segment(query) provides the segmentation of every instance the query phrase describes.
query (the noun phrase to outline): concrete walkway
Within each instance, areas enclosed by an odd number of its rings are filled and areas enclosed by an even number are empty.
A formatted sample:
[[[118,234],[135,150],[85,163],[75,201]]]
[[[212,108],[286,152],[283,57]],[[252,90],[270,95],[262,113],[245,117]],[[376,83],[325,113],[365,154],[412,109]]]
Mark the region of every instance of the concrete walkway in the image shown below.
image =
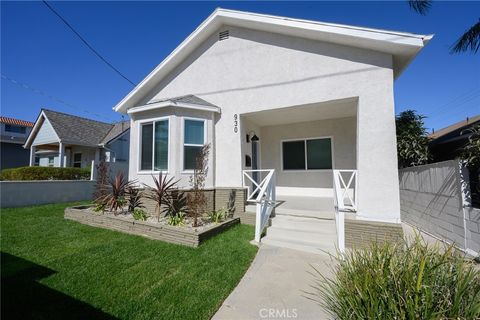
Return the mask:
[[[313,271],[312,266],[326,275],[331,275],[330,267],[333,263],[328,255],[308,253],[289,249],[265,245],[261,245],[257,255],[249,269],[238,285],[222,305],[212,319],[218,320],[277,319],[329,319],[328,315],[317,303],[306,298],[305,292],[313,292],[310,287],[315,279],[309,272]]]

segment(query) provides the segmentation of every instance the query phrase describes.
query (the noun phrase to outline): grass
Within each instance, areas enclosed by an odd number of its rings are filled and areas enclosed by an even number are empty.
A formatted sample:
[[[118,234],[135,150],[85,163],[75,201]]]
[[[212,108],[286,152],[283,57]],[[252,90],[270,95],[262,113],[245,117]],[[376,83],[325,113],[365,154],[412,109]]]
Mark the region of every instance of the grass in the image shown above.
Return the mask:
[[[253,227],[242,225],[236,226],[207,241],[198,248],[190,248],[92,227],[63,219],[64,204],[10,209],[2,209],[1,214],[1,270],[2,282],[1,291],[1,319],[209,319],[240,280],[254,258],[257,248],[248,243],[254,236]]]

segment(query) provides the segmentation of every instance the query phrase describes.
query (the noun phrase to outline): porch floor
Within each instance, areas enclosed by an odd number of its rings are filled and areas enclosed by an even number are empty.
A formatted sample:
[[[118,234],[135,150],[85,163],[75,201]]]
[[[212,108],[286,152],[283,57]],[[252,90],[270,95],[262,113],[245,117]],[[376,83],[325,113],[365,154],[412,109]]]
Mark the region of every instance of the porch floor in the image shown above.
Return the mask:
[[[278,203],[275,209],[275,215],[288,215],[314,218],[332,220],[335,218],[333,197],[316,197],[294,196],[278,196],[277,199]],[[246,207],[246,212],[250,212],[254,213],[256,209],[254,204],[248,204]]]

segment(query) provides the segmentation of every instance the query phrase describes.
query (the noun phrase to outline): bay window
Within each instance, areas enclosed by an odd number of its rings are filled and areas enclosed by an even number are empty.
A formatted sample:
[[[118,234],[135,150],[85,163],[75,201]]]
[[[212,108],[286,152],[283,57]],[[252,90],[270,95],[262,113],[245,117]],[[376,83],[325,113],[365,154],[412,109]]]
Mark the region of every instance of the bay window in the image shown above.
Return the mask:
[[[168,169],[169,122],[166,118],[165,120],[159,120],[141,124],[141,136],[140,169],[143,171],[167,171]]]
[[[195,169],[196,165],[196,158],[205,143],[205,120],[200,120],[184,119],[184,142],[183,146],[184,166],[184,170],[191,170]]]
[[[333,169],[332,151],[332,143],[331,138],[314,138],[310,139],[306,139],[289,141],[282,141],[282,152],[283,170],[312,170]]]

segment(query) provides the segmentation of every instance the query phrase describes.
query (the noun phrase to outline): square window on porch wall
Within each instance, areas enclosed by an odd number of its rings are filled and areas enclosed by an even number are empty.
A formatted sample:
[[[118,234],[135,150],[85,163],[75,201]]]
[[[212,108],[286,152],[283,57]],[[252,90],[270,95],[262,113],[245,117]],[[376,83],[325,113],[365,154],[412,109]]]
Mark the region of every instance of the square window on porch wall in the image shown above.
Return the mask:
[[[320,138],[316,139],[306,139],[291,141],[286,141],[282,142],[283,170],[317,170],[332,169],[332,149],[331,138]]]

